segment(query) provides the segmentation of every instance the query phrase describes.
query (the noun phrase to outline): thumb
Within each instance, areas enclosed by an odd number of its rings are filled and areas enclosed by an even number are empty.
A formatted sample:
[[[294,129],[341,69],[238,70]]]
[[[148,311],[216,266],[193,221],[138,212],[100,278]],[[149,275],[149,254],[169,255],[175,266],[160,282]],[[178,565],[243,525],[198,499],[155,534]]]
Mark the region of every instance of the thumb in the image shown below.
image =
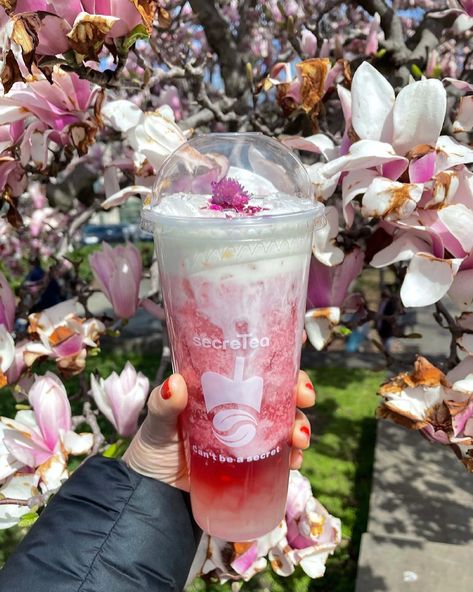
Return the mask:
[[[178,422],[179,415],[185,408],[187,404],[187,387],[182,375],[174,374],[167,379],[161,386],[154,389],[151,394],[148,403],[148,415],[122,458],[126,464],[139,473],[162,481],[183,489],[188,489],[188,473],[185,456],[184,446],[180,433]]]
[[[161,440],[166,440],[166,438],[173,436],[177,429],[179,415],[186,407],[188,398],[187,387],[184,378],[179,374],[173,374],[160,386],[153,389],[148,401],[148,415],[145,421],[149,424],[156,437],[159,436]]]

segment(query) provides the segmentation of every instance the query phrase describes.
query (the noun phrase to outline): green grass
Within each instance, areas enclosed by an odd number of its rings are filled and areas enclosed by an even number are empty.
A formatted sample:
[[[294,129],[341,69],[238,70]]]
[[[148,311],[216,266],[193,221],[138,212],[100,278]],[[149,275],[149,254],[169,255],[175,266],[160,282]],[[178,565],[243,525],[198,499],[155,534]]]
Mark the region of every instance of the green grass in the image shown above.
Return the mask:
[[[354,592],[356,567],[361,534],[366,530],[376,427],[374,413],[377,403],[375,392],[384,378],[383,373],[354,369],[323,368],[309,372],[319,394],[317,406],[308,413],[312,426],[312,446],[305,454],[302,472],[310,479],[315,494],[331,513],[341,518],[343,526],[343,544],[334,556],[329,559],[325,578],[311,581],[299,568],[291,578],[281,578],[270,572],[258,575],[242,587],[242,592],[259,591],[266,589],[272,592]],[[106,377],[112,370],[121,371],[127,358],[153,382],[157,363],[156,357],[148,354],[114,352],[104,352],[98,357],[88,359],[87,372],[93,371]],[[6,559],[25,532],[22,528],[0,531],[0,565]],[[229,592],[231,586],[199,581],[192,586],[192,592]],[[0,393],[0,414],[13,415],[15,411],[15,404],[4,388]],[[70,396],[77,390],[78,379],[73,378],[65,382]],[[107,435],[113,434],[104,421],[103,426]]]

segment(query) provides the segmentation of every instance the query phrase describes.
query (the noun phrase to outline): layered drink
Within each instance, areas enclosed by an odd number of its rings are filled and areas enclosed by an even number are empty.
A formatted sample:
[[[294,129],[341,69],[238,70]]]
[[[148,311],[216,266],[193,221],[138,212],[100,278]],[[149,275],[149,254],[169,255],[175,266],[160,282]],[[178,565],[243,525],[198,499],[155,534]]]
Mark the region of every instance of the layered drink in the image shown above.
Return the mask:
[[[181,421],[188,445],[192,507],[195,519],[206,532],[226,540],[241,541],[253,539],[272,530],[284,516],[287,491],[291,431],[295,415],[295,390],[299,367],[309,263],[314,223],[323,208],[310,200],[277,192],[255,197],[231,176],[212,183],[214,194],[178,193],[165,195],[153,209],[153,221],[163,294],[171,343],[174,370],[182,374],[188,384],[189,402]],[[214,200],[216,188],[224,192],[226,182],[229,194],[241,193],[243,199],[234,201]]]

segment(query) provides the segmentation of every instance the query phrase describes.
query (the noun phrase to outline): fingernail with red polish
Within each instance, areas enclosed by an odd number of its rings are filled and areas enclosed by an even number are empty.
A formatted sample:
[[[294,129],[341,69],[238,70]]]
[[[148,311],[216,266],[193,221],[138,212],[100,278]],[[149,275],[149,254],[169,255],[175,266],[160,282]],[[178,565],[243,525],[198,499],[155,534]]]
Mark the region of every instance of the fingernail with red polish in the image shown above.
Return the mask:
[[[313,385],[309,382],[305,384],[305,387],[310,390],[313,391],[314,391],[314,389]]]
[[[172,395],[170,386],[170,382],[169,377],[163,384],[161,388],[160,394],[163,399],[168,400]]]
[[[306,426],[302,426],[300,429],[301,432],[308,438],[310,438],[310,429]]]

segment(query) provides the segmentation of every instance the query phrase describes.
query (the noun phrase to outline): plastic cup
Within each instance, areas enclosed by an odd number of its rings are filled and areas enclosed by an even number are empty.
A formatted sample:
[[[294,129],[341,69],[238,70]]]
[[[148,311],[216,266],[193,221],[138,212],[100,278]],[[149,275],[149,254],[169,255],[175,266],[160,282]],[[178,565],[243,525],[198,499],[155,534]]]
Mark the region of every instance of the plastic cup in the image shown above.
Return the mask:
[[[314,228],[325,223],[322,205],[310,202],[310,182],[303,166],[294,154],[280,143],[259,134],[212,134],[196,138],[181,147],[167,159],[158,173],[153,199],[143,209],[144,226],[154,234],[174,370],[182,374],[188,386],[189,403],[182,417],[182,428],[186,438],[190,474],[192,511],[198,524],[209,534],[231,541],[251,540],[272,530],[284,518],[289,470],[290,437],[295,415],[295,390],[299,368],[309,266]],[[172,195],[199,196],[211,194],[213,183],[224,177],[235,179],[258,201],[272,195],[292,203],[290,212],[273,214],[264,209],[247,216],[222,217],[179,215],[159,212],[163,200]]]

